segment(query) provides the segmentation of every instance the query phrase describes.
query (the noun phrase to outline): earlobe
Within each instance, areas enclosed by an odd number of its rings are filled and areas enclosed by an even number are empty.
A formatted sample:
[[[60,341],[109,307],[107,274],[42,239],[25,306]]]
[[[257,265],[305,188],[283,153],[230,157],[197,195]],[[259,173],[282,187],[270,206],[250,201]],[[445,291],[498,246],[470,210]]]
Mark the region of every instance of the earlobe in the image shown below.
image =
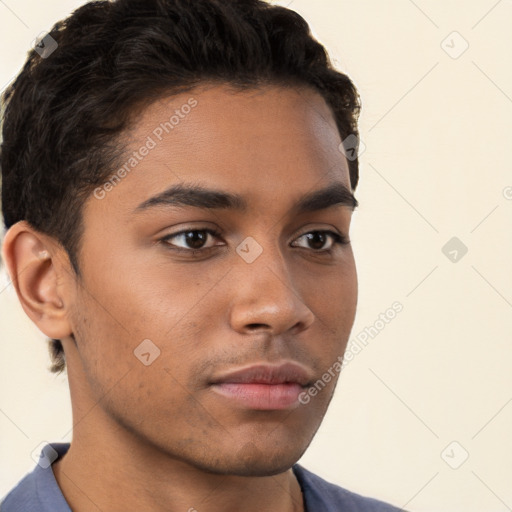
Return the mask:
[[[11,280],[24,311],[45,335],[51,338],[60,339],[71,334],[70,326],[67,315],[68,312],[63,297],[63,284],[58,275],[58,259],[62,250],[46,235],[42,234],[35,230],[25,221],[21,221],[12,226],[7,232],[4,240],[2,252]]]

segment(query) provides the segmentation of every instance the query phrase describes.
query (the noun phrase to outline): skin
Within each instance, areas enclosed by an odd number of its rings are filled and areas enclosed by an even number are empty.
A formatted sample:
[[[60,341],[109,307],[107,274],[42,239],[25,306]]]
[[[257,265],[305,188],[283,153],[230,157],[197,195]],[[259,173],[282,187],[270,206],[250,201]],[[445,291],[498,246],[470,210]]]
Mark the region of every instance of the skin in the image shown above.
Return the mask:
[[[63,340],[72,401],[74,432],[69,454],[52,465],[59,484],[73,511],[240,511],[303,511],[301,490],[290,467],[299,459],[316,433],[332,397],[337,379],[333,379],[308,404],[275,411],[245,409],[214,393],[208,384],[214,376],[249,364],[295,361],[306,367],[314,382],[321,377],[344,351],[354,322],[357,299],[357,275],[351,244],[334,244],[329,236],[312,244],[303,235],[316,231],[333,231],[348,236],[353,209],[344,203],[299,215],[294,208],[302,196],[338,182],[350,189],[347,161],[338,148],[341,141],[331,112],[320,95],[312,90],[271,86],[241,92],[217,84],[159,101],[146,108],[126,135],[131,152],[141,147],[154,129],[192,96],[199,103],[139,164],[100,200],[91,195],[83,206],[84,232],[79,260],[82,277],[77,278],[61,245],[22,221],[9,229],[4,242],[3,255],[24,310],[47,336]],[[198,185],[240,195],[248,204],[245,211],[164,205],[133,212],[142,202],[179,183]],[[216,229],[221,235],[204,240],[205,251],[193,255],[183,235],[162,241],[163,237],[184,230]],[[250,235],[264,250],[252,264],[239,257],[236,247]],[[133,355],[143,339],[150,339],[161,353],[148,367]]]

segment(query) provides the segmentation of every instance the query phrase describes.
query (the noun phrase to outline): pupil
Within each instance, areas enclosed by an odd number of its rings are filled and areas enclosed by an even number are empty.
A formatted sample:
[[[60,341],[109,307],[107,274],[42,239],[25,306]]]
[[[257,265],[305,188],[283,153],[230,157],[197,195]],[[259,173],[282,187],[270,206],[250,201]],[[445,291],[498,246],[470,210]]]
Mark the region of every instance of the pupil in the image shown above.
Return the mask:
[[[194,249],[198,249],[202,247],[206,240],[207,236],[206,232],[198,231],[191,231],[186,234],[186,241],[188,246]]]
[[[320,233],[316,232],[318,233],[312,233],[308,234],[308,241],[311,248],[316,249],[321,249],[325,244],[325,240],[326,236],[324,233]]]

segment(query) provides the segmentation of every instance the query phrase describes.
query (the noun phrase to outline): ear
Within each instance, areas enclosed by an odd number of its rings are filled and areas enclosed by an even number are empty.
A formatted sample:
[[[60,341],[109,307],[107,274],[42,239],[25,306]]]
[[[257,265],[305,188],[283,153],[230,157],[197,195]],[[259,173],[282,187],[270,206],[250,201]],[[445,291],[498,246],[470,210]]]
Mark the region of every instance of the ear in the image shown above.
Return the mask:
[[[74,273],[70,270],[66,272],[65,265],[66,258],[62,254],[64,250],[50,237],[39,232],[33,228],[25,221],[20,221],[12,226],[6,233],[3,244],[2,253],[9,275],[21,304],[25,312],[44,334],[50,338],[61,339],[72,334],[71,327],[67,317],[69,297],[66,301],[65,290],[72,288],[65,285],[74,278]]]

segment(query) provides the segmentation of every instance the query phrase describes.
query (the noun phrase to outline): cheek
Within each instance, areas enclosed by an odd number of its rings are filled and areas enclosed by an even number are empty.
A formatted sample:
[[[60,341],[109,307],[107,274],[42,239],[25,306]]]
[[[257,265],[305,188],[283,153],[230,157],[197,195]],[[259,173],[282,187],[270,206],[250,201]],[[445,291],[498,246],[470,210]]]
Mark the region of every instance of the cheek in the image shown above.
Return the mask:
[[[112,388],[134,365],[129,354],[133,355],[130,332],[123,324],[123,320],[113,308],[106,309],[102,304],[104,297],[92,296],[89,291],[86,297],[82,297],[74,315],[73,328],[80,359],[80,363],[94,398],[99,399],[108,390]]]
[[[357,273],[353,256],[351,250],[347,255],[347,259],[344,265],[338,266],[330,272],[307,279],[303,278],[302,285],[304,301],[314,313],[317,319],[316,324],[316,331],[311,333],[309,338],[311,341],[310,348],[316,355],[317,364],[316,368],[320,373],[327,372],[330,368],[335,376],[326,387],[332,390],[339,373],[333,366],[346,349],[355,318],[358,295]],[[321,393],[318,402],[324,402],[329,393]],[[317,343],[320,338],[323,343]]]
[[[76,330],[82,376],[83,391],[94,403],[98,402],[104,410],[121,424],[146,431],[162,427],[161,421],[168,422],[171,415],[170,411],[183,410],[190,395],[186,386],[187,377],[190,372],[190,365],[197,353],[193,351],[178,339],[178,343],[169,344],[164,342],[167,325],[163,327],[142,321],[144,314],[137,316],[129,301],[125,300],[126,311],[117,310],[116,316],[99,306],[97,300],[84,300],[78,312]],[[193,327],[187,329],[193,331]]]
[[[296,276],[298,287],[302,292],[301,297],[317,316],[320,322],[330,329],[343,332],[351,329],[357,304],[358,292],[357,272],[352,251],[348,250],[344,255],[344,260],[341,264],[323,269],[312,274],[305,273],[298,268]]]
[[[129,371],[129,380],[148,384],[142,394],[148,394],[160,378],[171,378],[161,372],[170,367],[174,376],[181,382],[186,382],[188,369],[192,361],[201,358],[200,343],[208,326],[211,326],[220,313],[212,301],[216,293],[205,295],[215,282],[211,283],[207,276],[202,283],[195,274],[190,272],[170,273],[170,267],[153,269],[149,266],[137,270],[132,267],[130,273],[119,265],[102,275],[98,272],[87,279],[79,298],[79,304],[74,311],[74,325],[81,359],[94,393],[99,395],[115,385]]]

